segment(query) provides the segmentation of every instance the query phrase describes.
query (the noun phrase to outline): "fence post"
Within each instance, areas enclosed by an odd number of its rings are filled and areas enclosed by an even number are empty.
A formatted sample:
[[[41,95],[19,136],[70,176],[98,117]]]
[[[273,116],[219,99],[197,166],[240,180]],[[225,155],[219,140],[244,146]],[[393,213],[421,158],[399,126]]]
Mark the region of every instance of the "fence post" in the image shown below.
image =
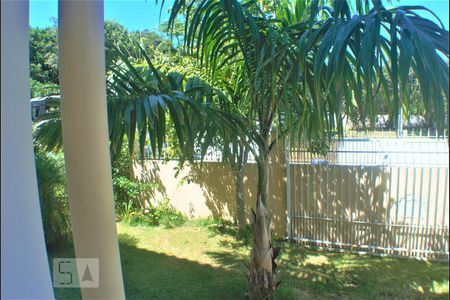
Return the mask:
[[[397,129],[397,138],[402,137],[403,137],[403,119],[402,106],[400,105],[398,112]]]
[[[285,148],[284,146],[285,152],[286,176],[286,196],[287,200],[286,207],[286,218],[287,234],[287,238],[289,241],[292,237],[291,228],[291,201],[290,174],[290,147],[289,138],[286,138],[285,141]]]

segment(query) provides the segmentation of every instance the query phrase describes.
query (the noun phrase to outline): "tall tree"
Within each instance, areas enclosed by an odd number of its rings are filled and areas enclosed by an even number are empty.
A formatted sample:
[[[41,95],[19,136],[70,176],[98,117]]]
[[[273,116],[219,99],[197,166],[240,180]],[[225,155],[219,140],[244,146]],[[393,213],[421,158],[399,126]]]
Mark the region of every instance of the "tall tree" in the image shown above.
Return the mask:
[[[119,45],[122,47],[130,47],[133,42],[131,38],[127,29],[122,25],[115,21],[111,20],[105,20],[104,24],[105,46],[105,65],[107,70],[109,70],[115,61],[119,60],[120,58],[113,48],[113,45]]]
[[[59,82],[58,78],[57,53],[57,30],[56,25],[52,27],[42,28],[30,28],[30,77],[35,80],[41,83],[47,83],[58,84]]]
[[[170,37],[175,37],[176,41],[176,45],[182,45],[184,33],[184,24],[180,21],[176,21],[174,25],[172,30],[169,30],[168,23],[168,21],[163,21],[159,26],[159,31],[167,35],[170,33]]]

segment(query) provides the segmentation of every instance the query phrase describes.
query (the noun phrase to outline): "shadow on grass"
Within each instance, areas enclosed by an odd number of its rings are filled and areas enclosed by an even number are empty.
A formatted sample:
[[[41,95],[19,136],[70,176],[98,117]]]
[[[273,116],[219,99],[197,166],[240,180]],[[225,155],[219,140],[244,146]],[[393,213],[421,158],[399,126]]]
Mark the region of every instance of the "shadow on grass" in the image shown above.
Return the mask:
[[[184,259],[179,258],[141,249],[125,244],[120,245],[122,261],[123,274],[125,281],[125,286],[126,294],[129,299],[244,299],[245,287],[245,278],[237,272],[201,264]]]
[[[245,230],[241,231],[232,222],[225,220],[217,220],[216,222],[209,225],[207,227],[212,237],[218,235],[223,236],[227,236],[232,239],[223,240],[220,242],[221,246],[234,249],[251,246],[251,241],[252,237],[251,232],[251,226],[248,224]]]
[[[448,299],[448,263],[433,263],[406,258],[402,259],[364,255],[348,254],[311,249],[307,249],[297,244],[284,244],[280,260],[280,279],[284,281],[283,289],[296,298],[337,299]],[[447,285],[446,293],[442,288]]]
[[[122,271],[127,299],[245,299],[246,285],[244,274],[231,270],[219,268],[156,252],[136,247],[138,240],[130,234],[119,234]],[[81,299],[80,289],[68,289],[54,288],[56,299]],[[51,257],[74,257],[73,250],[66,249],[67,253],[58,253]]]
[[[409,259],[383,258],[330,252],[311,249],[305,249],[302,245],[277,242],[282,248],[279,264],[280,270],[277,276],[282,282],[275,299],[448,299],[448,263],[432,263]],[[138,248],[138,238],[128,234],[120,234],[120,249],[123,275],[127,299],[245,299],[244,295],[246,291],[245,266],[249,259],[247,252],[230,251],[231,247],[223,247],[224,251],[206,252],[222,267],[214,267],[148,250]],[[80,299],[79,289],[54,289],[57,299]],[[65,253],[56,254],[52,257],[73,257],[73,250],[68,249]],[[447,283],[447,288],[442,289]]]
[[[277,242],[282,248],[277,279],[282,282],[276,295],[276,299],[448,299],[448,264],[435,262],[433,263],[410,259],[383,258],[364,255],[356,255],[322,251],[315,249],[305,249],[302,245]],[[220,264],[225,267],[237,270],[242,274],[246,270],[245,266],[248,262],[248,257],[224,251],[206,253],[213,258]]]

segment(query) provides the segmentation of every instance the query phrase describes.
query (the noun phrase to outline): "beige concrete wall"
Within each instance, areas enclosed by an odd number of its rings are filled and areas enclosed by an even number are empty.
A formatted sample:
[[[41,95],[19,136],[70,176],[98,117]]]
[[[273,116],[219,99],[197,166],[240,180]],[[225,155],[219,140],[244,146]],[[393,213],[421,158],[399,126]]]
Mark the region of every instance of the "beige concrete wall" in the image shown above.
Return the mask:
[[[138,179],[158,184],[159,188],[146,196],[146,200],[154,203],[165,198],[169,199],[172,206],[191,218],[203,218],[207,217],[222,218],[233,221],[236,219],[235,186],[233,173],[230,167],[226,164],[218,162],[204,162],[202,168],[199,164],[187,165],[175,176],[178,164],[175,160],[166,162],[153,160],[147,160],[142,163],[137,162],[134,167],[134,174]],[[270,195],[268,209],[273,221],[273,231],[284,236],[286,225],[286,194],[284,158],[279,150],[271,158],[269,174],[269,191]],[[245,208],[248,222],[252,214],[250,208],[255,208],[257,189],[257,168],[255,163],[249,163],[245,168],[244,178],[245,200]]]

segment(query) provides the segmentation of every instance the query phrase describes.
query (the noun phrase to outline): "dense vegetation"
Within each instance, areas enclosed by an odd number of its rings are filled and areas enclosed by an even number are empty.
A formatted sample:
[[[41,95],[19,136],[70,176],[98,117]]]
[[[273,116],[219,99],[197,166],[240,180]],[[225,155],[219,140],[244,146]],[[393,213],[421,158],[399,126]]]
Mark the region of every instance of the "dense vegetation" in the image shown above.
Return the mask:
[[[55,144],[50,144],[48,139],[44,141],[35,140],[35,156],[42,216],[46,241],[49,249],[53,251],[59,249],[72,243],[68,199],[64,163],[60,133],[60,125],[54,126],[53,116],[60,116],[57,110],[45,117],[51,120],[46,125],[52,132],[52,138],[57,140]],[[157,205],[146,203],[142,196],[149,191],[159,189],[156,185],[135,180],[132,171],[132,165],[135,153],[131,153],[123,146],[112,158],[112,169],[114,198],[116,209],[117,219],[129,224],[140,225],[175,227],[184,223],[185,217],[170,206],[167,201]],[[57,28],[55,19],[54,26],[45,28],[30,28],[30,77],[31,97],[41,97],[51,95],[59,95]],[[137,61],[142,58],[135,49],[137,44],[148,51],[157,52],[161,58],[170,53],[176,55],[177,50],[170,41],[157,33],[146,30],[130,32],[119,23],[106,20],[105,25],[105,64],[108,72],[120,58],[118,52],[113,50],[116,45],[128,51],[129,57],[134,57]],[[171,142],[167,150],[169,155],[174,155],[177,148],[172,134]],[[39,124],[35,124],[35,139],[38,133]]]
[[[58,40],[57,23],[55,19],[53,27],[39,28],[30,27],[30,69],[31,91],[32,97],[40,97],[59,93],[58,62]],[[105,65],[108,71],[114,62],[119,59],[118,54],[112,50],[114,45],[119,45],[125,49],[132,49],[136,43],[141,44],[145,50],[155,48],[162,52],[160,53],[176,52],[177,50],[168,39],[157,33],[147,30],[129,32],[124,26],[114,21],[106,20],[104,25],[105,35]],[[128,53],[132,56],[137,54],[132,52]],[[161,26],[162,31],[165,27]]]
[[[38,182],[40,204],[44,229],[45,237],[49,249],[56,249],[67,243],[71,244],[71,232],[67,190],[64,164],[64,160],[63,156],[59,154],[47,153],[36,149],[35,157]]]
[[[72,236],[64,161],[63,153],[45,152],[36,147],[35,158],[41,213],[43,222],[45,238],[47,246],[50,251],[59,251],[72,245]],[[171,206],[167,200],[157,204],[148,202],[144,203],[142,196],[149,191],[158,189],[157,185],[145,182],[135,181],[130,169],[132,162],[125,147],[122,155],[113,161],[113,187],[117,221],[135,226],[162,226],[168,228],[178,227],[184,224],[186,217]]]

